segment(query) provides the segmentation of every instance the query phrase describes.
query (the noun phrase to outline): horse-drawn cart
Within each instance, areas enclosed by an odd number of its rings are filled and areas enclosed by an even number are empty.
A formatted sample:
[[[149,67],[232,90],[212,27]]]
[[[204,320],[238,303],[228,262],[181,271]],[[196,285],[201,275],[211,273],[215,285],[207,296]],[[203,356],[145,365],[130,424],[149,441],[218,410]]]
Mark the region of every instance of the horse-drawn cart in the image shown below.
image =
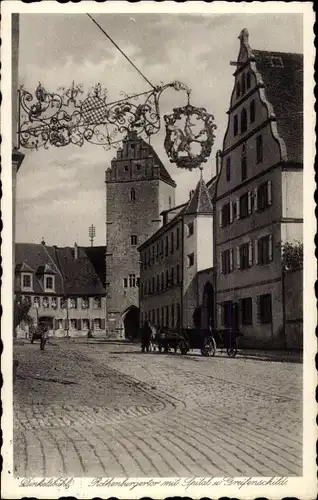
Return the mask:
[[[227,353],[230,358],[234,358],[237,353],[237,338],[243,336],[243,334],[239,330],[235,330],[230,328],[226,328],[222,329],[216,329],[212,330],[212,334],[216,344],[216,347],[221,349],[226,349]]]

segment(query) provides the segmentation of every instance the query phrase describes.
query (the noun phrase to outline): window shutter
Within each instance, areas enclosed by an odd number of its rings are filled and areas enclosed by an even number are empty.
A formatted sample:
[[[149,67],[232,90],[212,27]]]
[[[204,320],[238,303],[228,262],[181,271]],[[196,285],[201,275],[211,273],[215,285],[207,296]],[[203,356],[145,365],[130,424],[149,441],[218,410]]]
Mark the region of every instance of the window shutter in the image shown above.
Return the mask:
[[[233,248],[231,248],[230,251],[230,270],[233,271],[234,267]]]
[[[102,318],[101,321],[101,330],[105,330],[105,318]]]
[[[81,330],[81,319],[77,319],[77,330]]]
[[[269,235],[269,243],[268,250],[269,254],[268,256],[270,261],[274,260],[273,259],[273,240],[272,235]]]
[[[257,211],[258,209],[258,188],[255,188],[254,191],[254,210]]]
[[[272,203],[272,183],[273,182],[269,181],[267,183],[267,193],[268,201],[268,205],[271,205]]]
[[[252,203],[251,196],[252,198],[252,193],[250,190],[248,193],[248,214],[251,214],[252,210]]]
[[[237,219],[240,219],[240,206],[239,199],[237,199],[236,202],[236,215]]]
[[[240,248],[238,245],[236,248],[236,260],[237,268],[240,269]]]
[[[222,209],[221,207],[219,214],[219,226],[222,227]]]
[[[234,222],[233,221],[233,209],[232,202],[230,202],[230,223]]]
[[[259,264],[258,253],[258,239],[256,239],[254,243],[254,250],[255,260],[255,264]]]
[[[253,264],[253,248],[251,240],[249,243],[249,266],[250,268]]]

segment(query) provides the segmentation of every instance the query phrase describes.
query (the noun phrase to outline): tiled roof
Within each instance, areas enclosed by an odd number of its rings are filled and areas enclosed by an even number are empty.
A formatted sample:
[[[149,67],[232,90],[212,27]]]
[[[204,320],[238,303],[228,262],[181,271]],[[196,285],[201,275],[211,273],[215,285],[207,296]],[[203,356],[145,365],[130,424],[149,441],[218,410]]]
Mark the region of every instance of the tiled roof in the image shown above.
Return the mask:
[[[106,274],[106,246],[99,246],[97,247],[84,247],[85,252],[101,282],[105,288]]]
[[[51,247],[42,244],[22,243],[16,243],[15,248],[16,272],[20,272],[24,265],[36,271],[34,272],[33,287],[34,293],[39,294],[43,293],[43,288],[39,269],[43,272],[55,274],[55,293],[59,295],[67,294],[81,295],[85,294],[90,295],[94,295],[105,294],[105,290],[99,277],[85,251],[86,250],[78,246],[78,258],[74,259],[74,249],[69,247],[61,248],[55,246]]]
[[[201,177],[191,198],[184,212],[185,215],[194,214],[213,214],[213,208],[209,191],[202,177]]]
[[[160,179],[171,184],[175,187],[176,187],[176,183],[175,182],[172,178],[160,159],[153,147],[145,142],[143,139],[141,139],[143,146],[148,147],[149,151],[150,154],[154,157],[156,161],[155,162],[159,167]]]
[[[265,93],[266,97],[273,107],[277,122],[277,126],[279,134],[286,144],[287,154],[287,160],[302,163],[303,161],[303,55],[299,54],[262,51],[253,49],[252,52],[255,58],[257,69],[261,74],[265,88]]]

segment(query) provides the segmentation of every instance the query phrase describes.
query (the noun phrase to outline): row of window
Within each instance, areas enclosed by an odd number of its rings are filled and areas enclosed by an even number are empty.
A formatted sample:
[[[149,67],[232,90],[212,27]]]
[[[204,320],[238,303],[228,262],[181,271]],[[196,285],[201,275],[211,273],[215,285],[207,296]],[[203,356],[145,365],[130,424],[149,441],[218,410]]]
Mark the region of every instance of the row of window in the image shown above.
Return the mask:
[[[175,284],[179,284],[181,281],[180,266],[181,265],[177,264],[176,268],[172,267],[170,273],[168,269],[164,272],[161,273],[161,275],[157,274],[157,276],[145,281],[141,289],[141,296],[143,296],[151,294],[165,290],[171,286]]]
[[[181,323],[181,309],[179,303],[175,304],[172,304],[168,306],[161,306],[160,308],[152,309],[147,312],[141,314],[140,320],[142,325],[145,321],[149,321],[150,324],[161,327],[174,328],[180,327]]]
[[[67,329],[76,330],[87,330],[91,329],[96,330],[105,330],[105,320],[100,318],[95,318],[91,320],[87,318],[75,319],[58,319],[58,318],[54,320],[54,330],[62,329],[67,330]]]
[[[273,259],[273,240],[272,235],[266,235],[255,240],[253,245],[252,241],[246,242],[236,247],[236,269],[240,269],[242,270],[247,269],[253,266],[253,264],[260,265],[265,265],[270,263]],[[230,248],[222,252],[221,255],[220,267],[222,274],[230,274],[234,269],[234,249]]]
[[[176,231],[172,231],[160,240],[146,251],[142,253],[142,265],[145,269],[153,264],[157,260],[164,257],[174,253],[174,251],[179,249],[180,245],[180,228],[177,226]]]
[[[236,87],[236,97],[237,99],[244,95],[248,89],[249,90],[251,87],[251,74],[248,70],[248,72],[242,72],[241,77],[241,78],[237,80]]]
[[[247,163],[247,150],[245,142],[242,147],[241,154],[241,162],[240,166],[241,170],[241,180],[242,182],[246,180],[248,176]],[[256,142],[256,163],[258,164],[263,161],[263,140],[262,135],[259,135],[255,138]],[[230,182],[232,178],[232,171],[231,158],[229,155],[226,160],[226,182]],[[250,164],[254,164],[252,158]]]
[[[271,181],[267,181],[256,188],[243,194],[238,198],[223,205],[219,213],[220,218],[219,223],[220,227],[224,227],[230,225],[236,220],[245,218],[252,214],[253,210],[259,212],[267,208],[272,205],[272,185]]]
[[[123,284],[124,288],[138,288],[140,284],[140,279],[138,276],[137,278],[135,274],[129,274],[128,279],[127,277],[123,278]]]
[[[25,273],[23,274],[22,275],[22,281],[21,286],[22,290],[29,291],[33,290],[33,275],[30,273]],[[53,291],[54,291],[55,287],[55,281],[54,276],[45,276],[44,279],[44,290],[48,292]]]
[[[240,133],[242,134],[246,132],[248,127],[248,114],[246,109],[245,107],[241,110],[240,117]],[[251,100],[253,101],[250,101],[249,110],[249,120],[250,124],[254,123],[255,122],[256,110],[255,100]],[[233,120],[233,135],[236,137],[239,133],[239,118],[238,114],[235,114]]]
[[[257,322],[263,324],[267,324],[272,322],[272,301],[271,294],[265,294],[257,296],[256,300],[257,314]],[[238,310],[238,323],[242,325],[253,325],[253,301],[251,297],[247,297],[239,299]],[[229,327],[232,325],[233,311],[233,301],[226,301],[221,303],[221,307],[222,325],[225,327]]]
[[[33,304],[34,307],[39,307],[56,309],[59,308],[65,308],[68,306],[69,309],[77,309],[79,308],[84,309],[88,309],[91,307],[94,309],[101,309],[102,302],[100,297],[92,297],[94,298],[86,297],[79,298],[75,297],[69,298],[68,299],[64,298],[52,297],[26,296],[25,299],[30,301],[31,305]]]

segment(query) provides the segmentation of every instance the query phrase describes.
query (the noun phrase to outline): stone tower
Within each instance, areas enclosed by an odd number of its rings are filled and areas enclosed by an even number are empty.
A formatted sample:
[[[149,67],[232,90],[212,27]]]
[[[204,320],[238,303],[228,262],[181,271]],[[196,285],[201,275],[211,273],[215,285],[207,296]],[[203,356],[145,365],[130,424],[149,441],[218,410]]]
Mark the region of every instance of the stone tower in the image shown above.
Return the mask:
[[[112,160],[111,166],[106,172],[106,276],[107,298],[107,330],[112,335],[129,338],[137,334],[139,324],[139,272],[140,268],[138,246],[148,239],[161,225],[160,213],[174,206],[175,202],[175,183],[151,146],[137,136],[136,132],[131,132],[124,140],[122,146],[117,152],[117,157]]]

